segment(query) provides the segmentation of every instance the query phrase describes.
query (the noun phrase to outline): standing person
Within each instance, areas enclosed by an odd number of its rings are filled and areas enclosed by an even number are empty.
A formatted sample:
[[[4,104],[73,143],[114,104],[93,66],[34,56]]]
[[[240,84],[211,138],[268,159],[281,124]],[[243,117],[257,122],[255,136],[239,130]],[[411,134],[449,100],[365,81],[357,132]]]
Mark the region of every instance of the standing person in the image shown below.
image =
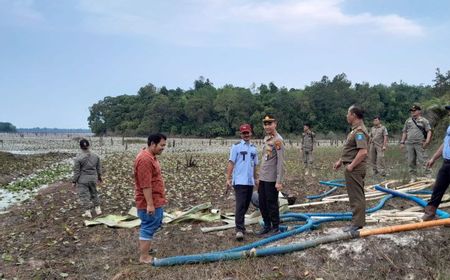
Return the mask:
[[[370,137],[370,141],[369,156],[371,163],[373,169],[374,175],[380,174],[384,178],[386,175],[385,168],[385,164],[384,153],[387,147],[388,133],[386,127],[381,124],[380,116],[376,116],[373,120],[373,127],[372,127],[369,135]]]
[[[428,120],[421,116],[421,107],[417,105],[413,105],[410,110],[411,117],[406,120],[402,132],[402,137],[400,143],[400,147],[402,150],[406,144],[406,151],[409,168],[409,172],[411,177],[411,182],[415,181],[418,174],[417,171],[417,165],[421,169],[424,167],[426,154],[425,153],[425,149],[431,141],[432,131]],[[427,167],[424,172],[427,176],[431,175],[431,170]]]
[[[96,185],[97,181],[101,185],[102,177],[101,162],[98,156],[91,152],[89,148],[90,144],[88,140],[82,139],[79,143],[82,152],[78,154],[74,160],[72,186],[77,186],[79,195],[80,203],[85,212],[81,216],[88,218],[92,218],[91,208],[91,204],[93,204],[96,214],[101,215],[102,213],[100,205],[100,201]]]
[[[422,218],[425,221],[431,220],[436,218],[436,211],[440,204],[442,200],[443,196],[447,189],[450,183],[450,124],[447,128],[443,143],[441,145],[432,157],[427,163],[427,167],[431,168],[437,159],[439,159],[442,155],[443,159],[443,163],[437,175],[431,198],[424,210],[424,214]],[[450,105],[447,105],[445,108],[450,116]]]
[[[249,141],[252,135],[250,124],[242,124],[240,127],[240,135],[242,140],[232,146],[230,152],[226,175],[226,183],[227,191],[232,187],[234,188],[236,199],[235,214],[236,236],[236,240],[241,241],[244,239],[245,227],[245,214],[247,211],[251,200],[256,179],[256,166],[258,163],[258,156],[256,146]]]
[[[366,172],[366,163],[368,143],[368,133],[363,121],[363,112],[360,107],[353,105],[348,109],[347,116],[347,122],[351,125],[352,129],[347,138],[343,148],[342,156],[333,166],[334,170],[338,170],[343,165],[346,167],[344,172],[347,191],[352,212],[352,224],[344,229],[345,232],[355,231],[362,228],[365,224],[365,212],[366,206],[364,190],[364,180]]]
[[[303,129],[304,131],[302,135],[302,146],[301,148],[303,159],[305,170],[305,175],[309,175],[309,169],[314,167],[312,166],[313,162],[313,150],[315,142],[315,133],[311,131],[311,126],[309,123],[305,124],[304,123]],[[312,174],[311,174],[314,178],[315,176],[314,170],[311,170]]]
[[[270,232],[274,234],[279,233],[279,222],[280,224],[279,210],[278,193],[282,190],[285,173],[284,155],[285,149],[283,139],[276,131],[277,123],[276,119],[271,115],[266,115],[263,120],[264,129],[266,134],[264,141],[263,154],[259,174],[258,192],[259,200],[259,207],[264,223],[263,228],[255,233],[259,235],[265,234]]]
[[[167,136],[159,133],[149,135],[147,142],[147,147],[140,151],[135,160],[134,165],[135,191],[135,201],[138,214],[141,221],[139,239],[139,250],[140,254],[139,263],[151,263],[153,258],[148,254],[151,247],[151,241],[155,233],[161,225],[163,217],[163,207],[167,202],[165,195],[165,187],[161,172],[160,164],[156,156],[162,153],[166,145]]]

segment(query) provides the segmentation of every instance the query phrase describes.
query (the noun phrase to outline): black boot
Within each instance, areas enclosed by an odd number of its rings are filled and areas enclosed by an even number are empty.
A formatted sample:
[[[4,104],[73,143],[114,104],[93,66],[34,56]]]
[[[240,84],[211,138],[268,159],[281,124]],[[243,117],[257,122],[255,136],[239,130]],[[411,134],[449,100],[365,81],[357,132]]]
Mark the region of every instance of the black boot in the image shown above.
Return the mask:
[[[422,220],[424,221],[428,221],[433,220],[437,218],[436,216],[436,212],[437,208],[435,206],[431,205],[427,205],[424,209],[424,215],[422,216]]]

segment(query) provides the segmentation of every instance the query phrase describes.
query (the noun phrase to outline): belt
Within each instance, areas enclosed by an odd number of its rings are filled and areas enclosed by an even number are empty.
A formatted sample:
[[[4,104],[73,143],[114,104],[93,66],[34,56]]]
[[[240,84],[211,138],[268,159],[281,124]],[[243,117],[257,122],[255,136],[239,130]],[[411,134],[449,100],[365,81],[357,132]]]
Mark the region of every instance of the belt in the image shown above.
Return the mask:
[[[450,163],[450,159],[444,159],[444,163]]]

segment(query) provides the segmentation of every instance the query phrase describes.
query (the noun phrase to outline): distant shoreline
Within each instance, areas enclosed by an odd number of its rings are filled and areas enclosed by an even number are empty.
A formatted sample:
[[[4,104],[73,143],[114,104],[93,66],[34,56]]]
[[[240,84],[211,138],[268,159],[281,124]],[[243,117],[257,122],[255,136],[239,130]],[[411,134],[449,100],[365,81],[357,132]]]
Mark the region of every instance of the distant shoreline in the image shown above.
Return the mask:
[[[16,133],[88,133],[88,134],[92,133],[90,129],[74,129],[56,128],[18,128],[16,131]]]

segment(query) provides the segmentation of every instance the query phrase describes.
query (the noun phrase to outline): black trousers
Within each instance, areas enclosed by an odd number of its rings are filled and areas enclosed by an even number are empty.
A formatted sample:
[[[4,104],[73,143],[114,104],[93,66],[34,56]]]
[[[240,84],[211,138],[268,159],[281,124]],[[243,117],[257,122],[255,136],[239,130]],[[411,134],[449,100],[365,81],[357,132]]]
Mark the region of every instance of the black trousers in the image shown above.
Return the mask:
[[[251,201],[253,190],[253,186],[241,185],[235,185],[234,188],[236,200],[235,217],[236,231],[245,232],[245,215],[249,207],[249,205]]]
[[[278,192],[275,187],[276,182],[270,182],[260,181],[258,190],[259,200],[259,207],[264,223],[265,228],[278,228],[280,222],[279,211]]]
[[[431,205],[436,207],[437,209],[441,202],[444,195],[450,183],[450,160],[444,160],[444,162],[437,175],[431,199],[428,203],[428,205]]]

